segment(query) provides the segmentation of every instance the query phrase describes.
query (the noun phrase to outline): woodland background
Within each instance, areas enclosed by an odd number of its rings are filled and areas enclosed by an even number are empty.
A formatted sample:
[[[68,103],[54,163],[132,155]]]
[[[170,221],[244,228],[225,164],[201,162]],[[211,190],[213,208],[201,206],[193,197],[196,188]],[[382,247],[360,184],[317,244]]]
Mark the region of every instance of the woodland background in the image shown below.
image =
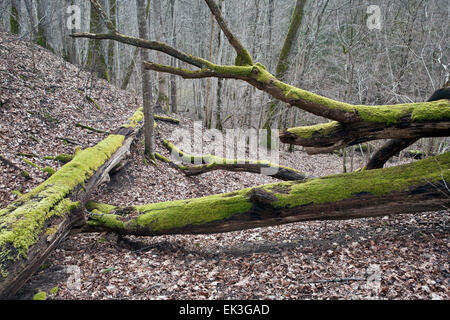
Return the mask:
[[[344,221],[309,222],[211,235],[181,235],[120,239],[114,234],[79,234],[69,237],[49,257],[21,294],[20,298],[32,297],[38,291],[53,292],[51,298],[68,299],[125,298],[130,299],[174,299],[199,298],[220,299],[377,298],[448,299],[448,211]],[[61,164],[43,157],[64,153],[73,154],[75,144],[85,148],[94,145],[135,112],[141,96],[141,63],[138,49],[115,42],[72,39],[66,26],[68,5],[80,5],[82,16],[81,32],[106,32],[89,0],[9,0],[0,2],[0,27],[13,33],[0,32],[1,108],[0,118],[1,153],[16,164],[16,168],[2,164],[0,178],[0,205],[6,205],[49,178],[39,166],[59,169]],[[342,1],[320,0],[307,2],[299,36],[295,44],[285,82],[327,97],[355,104],[377,105],[424,101],[448,80],[448,1]],[[192,128],[192,120],[202,120],[207,128],[262,128],[272,98],[243,82],[217,79],[189,80],[153,73],[152,82],[158,103],[176,113],[183,127]],[[136,141],[128,166],[92,195],[95,200],[120,206],[194,198],[274,182],[271,178],[247,173],[211,172],[199,178],[189,178],[167,165],[143,165],[141,141]],[[233,64],[235,54],[202,0],[152,0],[149,20],[150,38],[163,41],[179,49],[221,64]],[[266,66],[273,74],[288,29],[295,4],[295,0],[218,0],[227,22],[255,59]],[[336,154],[307,155],[298,147],[292,154],[282,149],[280,163],[318,177],[342,172],[341,158]],[[138,36],[136,1],[99,0],[123,34]],[[280,103],[276,126],[292,127],[326,120]],[[449,137],[419,140],[419,147],[429,155],[448,152]],[[381,6],[382,30],[367,29],[367,7],[373,4]],[[81,269],[82,290],[69,289],[63,270],[74,265]],[[381,141],[367,143],[368,152],[352,154],[351,171],[363,166]],[[168,156],[161,142],[176,128],[174,124],[158,123],[156,149]],[[152,61],[184,67],[164,55],[149,51]],[[104,133],[92,133],[74,126],[79,121],[103,129]],[[33,159],[39,167],[28,166],[20,157],[32,152],[40,156]],[[29,170],[32,179],[25,179],[17,168]],[[379,275],[376,287],[367,281],[374,275]],[[74,144],[67,144],[65,137],[76,139]],[[101,108],[84,98],[93,97]],[[30,44],[31,39],[47,49]]]
[[[285,82],[330,98],[355,104],[378,105],[424,101],[448,79],[448,33],[449,6],[446,0],[371,1],[353,0],[346,1],[320,0],[307,2],[300,32],[292,53],[289,58],[290,65]],[[22,35],[24,39],[35,41],[71,62],[93,72],[117,86],[138,92],[141,88],[140,57],[136,48],[109,40],[98,42],[86,39],[75,39],[68,36],[72,31],[65,27],[70,14],[66,13],[68,5],[78,5],[81,9],[81,29],[76,32],[106,32],[106,29],[88,0],[3,1],[0,7],[0,21],[2,28]],[[185,114],[194,120],[202,120],[207,128],[262,128],[271,97],[240,81],[217,79],[185,80],[178,77],[161,74],[153,74],[153,85],[161,105],[168,103],[173,111]],[[191,54],[209,59],[218,64],[232,64],[234,53],[202,0],[155,0],[151,2],[149,25],[151,39],[160,40]],[[295,1],[255,0],[220,0],[220,5],[226,20],[253,57],[265,65],[273,73],[292,15]],[[121,33],[138,37],[135,1],[99,0],[100,4],[107,10]],[[277,116],[279,127],[290,127],[321,122],[321,120],[298,109],[281,106]],[[369,30],[367,8],[371,4],[379,5],[382,13],[382,30]],[[448,144],[448,139],[427,139],[426,152],[433,153],[443,152]],[[151,51],[152,61],[179,66],[175,60]]]

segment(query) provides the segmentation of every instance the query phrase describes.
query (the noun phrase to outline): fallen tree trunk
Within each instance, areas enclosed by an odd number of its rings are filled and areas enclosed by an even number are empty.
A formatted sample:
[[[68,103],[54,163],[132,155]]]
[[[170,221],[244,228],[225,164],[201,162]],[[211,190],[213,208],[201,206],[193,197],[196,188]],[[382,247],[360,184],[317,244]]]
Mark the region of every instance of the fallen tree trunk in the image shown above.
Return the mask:
[[[123,235],[154,236],[176,234],[204,234],[233,231],[302,221],[317,220],[353,219],[404,213],[411,213],[447,209],[450,205],[450,151],[440,156],[401,166],[332,176],[305,181],[286,182],[245,189],[229,193],[188,200],[173,201],[123,208],[91,202],[86,206],[91,212],[87,224],[77,231],[86,232],[110,231]]]
[[[389,141],[378,150],[371,158],[366,166],[367,170],[382,168],[388,160],[401,151],[410,146],[419,140],[419,138],[413,138],[411,139],[394,139]],[[444,87],[435,91],[427,101],[430,102],[445,99],[450,100],[450,93],[449,82]],[[404,156],[409,156],[413,158],[417,157],[424,158],[423,152],[406,152]]]
[[[418,108],[416,116],[410,114],[398,119],[393,118],[390,120],[387,118],[381,117],[373,121],[365,121],[346,124],[335,122],[303,127],[291,128],[284,130],[280,135],[280,141],[284,143],[305,146],[305,151],[309,154],[314,154],[331,152],[335,150],[373,140],[384,139],[399,139],[416,140],[422,137],[444,137],[450,135],[450,106],[448,100],[442,100],[435,102],[427,102],[434,103],[436,108],[428,113],[427,107],[422,108]],[[401,112],[408,112],[407,108]],[[435,120],[431,120],[434,116]],[[418,115],[422,112],[421,116]]]
[[[378,169],[383,167],[387,161],[397,154],[401,151],[418,141],[418,139],[394,139],[389,141],[378,150],[371,158],[366,166],[366,170]]]
[[[184,164],[178,164],[169,159],[159,154],[156,155],[158,159],[170,164],[174,167],[181,171],[187,176],[195,176],[217,170],[223,170],[237,172],[247,172],[266,175],[270,176],[274,178],[286,181],[301,181],[306,180],[306,175],[298,170],[262,160],[238,159],[231,159],[223,158],[209,154],[207,155],[198,155],[187,154],[165,139],[162,144],[174,155],[181,159]]]
[[[139,109],[129,120],[129,122],[95,146],[76,153],[73,159],[41,185],[12,203],[0,212],[0,298],[6,298],[14,294],[39,267],[51,252],[70,231],[73,226],[85,225],[85,213],[84,206],[92,191],[103,182],[109,179],[108,173],[129,153],[130,146],[138,130],[138,124],[144,117]]]
[[[155,120],[160,121],[166,122],[179,125],[180,121],[178,119],[166,116],[159,115],[155,114],[154,117]]]

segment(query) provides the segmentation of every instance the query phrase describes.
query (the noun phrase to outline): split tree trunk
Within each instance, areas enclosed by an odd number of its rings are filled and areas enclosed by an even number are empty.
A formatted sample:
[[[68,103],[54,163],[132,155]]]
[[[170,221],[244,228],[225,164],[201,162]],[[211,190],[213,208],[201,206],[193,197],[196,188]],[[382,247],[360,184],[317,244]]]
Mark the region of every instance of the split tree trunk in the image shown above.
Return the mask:
[[[84,205],[89,199],[89,195],[102,183],[109,180],[109,172],[115,168],[130,152],[130,146],[137,133],[139,123],[144,118],[140,108],[125,125],[93,147],[78,152],[73,159],[41,185],[12,203],[0,212],[0,298],[6,298],[14,294],[40,266],[51,252],[65,237],[73,227],[84,225],[86,221]]]

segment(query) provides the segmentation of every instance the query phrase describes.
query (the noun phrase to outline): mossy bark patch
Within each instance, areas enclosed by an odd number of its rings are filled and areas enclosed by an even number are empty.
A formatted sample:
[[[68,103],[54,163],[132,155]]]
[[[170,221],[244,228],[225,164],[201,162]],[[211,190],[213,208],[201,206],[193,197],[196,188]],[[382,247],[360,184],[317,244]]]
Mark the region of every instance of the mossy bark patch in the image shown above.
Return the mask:
[[[0,211],[0,250],[2,254],[0,258],[0,268],[3,269],[4,264],[8,261],[26,257],[30,246],[35,244],[46,230],[45,224],[54,216],[64,216],[70,214],[80,203],[71,201],[68,197],[77,187],[84,184],[100,166],[104,164],[107,160],[122,144],[125,138],[121,135],[111,135],[95,146],[78,153],[73,160],[64,166],[46,181],[29,193],[23,196],[4,209]]]
[[[377,196],[385,195],[393,192],[405,190],[416,185],[431,183],[442,180],[450,181],[450,152],[449,152],[435,158],[430,158],[416,163],[395,167],[376,170],[371,170],[316,179],[301,183],[293,182],[287,182],[283,185],[292,187],[288,194],[277,194],[279,200],[271,205],[280,208],[289,208],[311,204],[318,204],[336,202],[350,198],[355,195],[363,193],[370,194]]]

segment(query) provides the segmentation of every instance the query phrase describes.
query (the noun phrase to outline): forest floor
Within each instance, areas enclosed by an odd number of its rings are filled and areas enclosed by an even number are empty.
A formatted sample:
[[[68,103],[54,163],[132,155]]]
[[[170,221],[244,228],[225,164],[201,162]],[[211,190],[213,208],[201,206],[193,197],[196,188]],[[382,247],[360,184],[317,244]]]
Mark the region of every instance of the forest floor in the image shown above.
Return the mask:
[[[82,234],[69,236],[49,257],[42,267],[28,282],[18,295],[17,299],[30,299],[39,290],[52,291],[48,299],[449,299],[449,211],[409,214],[345,221],[307,222],[219,234],[119,238],[113,234]],[[77,127],[77,123],[108,131],[116,129],[139,107],[140,98],[96,78],[36,45],[21,41],[6,33],[0,32],[0,154],[16,166],[0,163],[0,209],[46,180],[48,174],[22,160],[26,158],[40,167],[60,168],[61,163],[43,158],[64,153],[72,154],[77,146],[84,148],[94,145],[107,136]],[[94,200],[123,206],[197,197],[274,182],[272,178],[253,174],[216,171],[197,177],[187,177],[166,164],[158,162],[158,166],[144,165],[142,143],[138,139],[133,145],[130,163],[92,196]],[[334,154],[309,156],[299,149],[292,153],[281,151],[280,163],[300,170],[311,176],[323,176],[342,172],[342,158]],[[156,141],[158,152],[169,155],[162,145],[162,139],[170,139],[175,130],[182,128],[192,130],[194,122],[175,114],[181,121],[179,126],[158,121]],[[358,169],[363,163],[363,158],[356,155],[354,166]],[[22,169],[30,174],[29,180],[22,176]]]

